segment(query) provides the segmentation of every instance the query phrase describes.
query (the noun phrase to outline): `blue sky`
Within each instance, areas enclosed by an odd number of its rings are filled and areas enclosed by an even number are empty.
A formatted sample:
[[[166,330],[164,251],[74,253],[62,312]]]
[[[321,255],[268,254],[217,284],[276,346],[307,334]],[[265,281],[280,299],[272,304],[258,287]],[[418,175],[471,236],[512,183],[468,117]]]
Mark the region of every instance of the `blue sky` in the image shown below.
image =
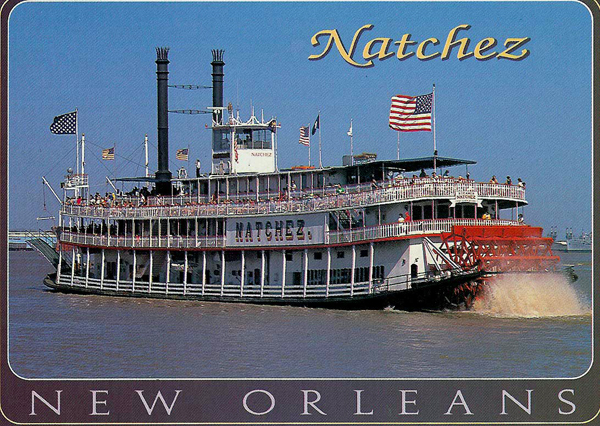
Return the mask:
[[[225,99],[240,107],[242,117],[249,115],[251,103],[267,117],[276,116],[282,127],[278,134],[280,167],[308,162],[306,148],[298,144],[298,127],[313,121],[321,110],[324,164],[341,164],[341,155],[350,152],[346,132],[353,118],[355,152],[377,152],[380,158],[396,158],[396,135],[387,125],[390,97],[395,94],[417,95],[430,92],[433,82],[436,86],[437,146],[440,155],[477,160],[470,170],[472,177],[486,182],[491,175],[521,177],[527,182],[529,206],[525,210],[527,222],[545,227],[558,226],[560,237],[568,225],[577,232],[591,228],[591,18],[587,9],[577,2],[441,2],[187,3],[23,3],[13,10],[9,24],[9,79],[10,229],[36,228],[36,217],[56,212],[57,204],[46,190],[47,212],[43,210],[42,174],[57,188],[67,168],[75,164],[74,136],[51,135],[48,128],[54,116],[79,108],[79,130],[87,135],[87,167],[93,191],[106,192],[105,175],[142,175],[144,133],[148,133],[152,147],[156,145],[156,103],[155,46],[170,46],[170,83],[210,85],[210,48],[225,48]],[[521,61],[456,59],[456,48],[448,61],[387,58],[371,68],[357,68],[345,63],[335,49],[319,61],[308,61],[308,56],[322,51],[309,41],[320,30],[337,28],[347,47],[357,29],[367,23],[375,26],[359,40],[357,54],[372,37],[389,37],[397,41],[407,32],[418,42],[431,37],[444,41],[450,29],[464,23],[472,27],[459,35],[471,38],[471,48],[484,37],[495,37],[501,44],[508,37],[530,37],[530,56]],[[208,166],[210,154],[210,132],[205,129],[209,116],[169,115],[171,171],[186,163],[175,161],[175,149],[190,146],[190,156]],[[188,91],[170,90],[170,109],[203,109],[211,103],[211,90]],[[418,157],[432,154],[432,133],[401,133],[401,157]],[[116,145],[116,162],[100,161],[100,150]],[[156,169],[156,155],[151,151],[151,169]]]

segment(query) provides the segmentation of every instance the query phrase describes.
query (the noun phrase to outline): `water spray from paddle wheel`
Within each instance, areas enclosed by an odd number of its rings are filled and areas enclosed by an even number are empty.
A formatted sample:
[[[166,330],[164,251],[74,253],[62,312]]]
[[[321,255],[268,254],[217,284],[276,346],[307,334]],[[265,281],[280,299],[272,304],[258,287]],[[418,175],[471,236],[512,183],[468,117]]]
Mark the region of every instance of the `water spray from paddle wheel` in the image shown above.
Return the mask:
[[[442,234],[442,248],[454,262],[467,269],[476,268],[483,272],[482,278],[473,283],[465,284],[455,289],[456,300],[461,301],[468,308],[476,298],[480,296],[485,289],[487,280],[499,273],[540,272],[554,272],[560,259],[552,253],[551,246],[554,240],[542,236],[542,228],[526,226],[454,226],[452,232]]]

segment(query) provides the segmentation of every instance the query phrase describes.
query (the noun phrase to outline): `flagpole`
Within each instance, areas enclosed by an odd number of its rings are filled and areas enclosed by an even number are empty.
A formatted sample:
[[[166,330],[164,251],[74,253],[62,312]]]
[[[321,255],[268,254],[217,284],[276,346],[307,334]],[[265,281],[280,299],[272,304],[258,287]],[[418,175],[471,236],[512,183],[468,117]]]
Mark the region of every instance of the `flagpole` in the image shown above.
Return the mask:
[[[308,162],[309,168],[311,165],[311,141],[310,126],[310,122],[307,127],[307,133],[309,137],[308,152]]]
[[[148,177],[149,177],[149,170],[148,151],[148,137],[146,133],[145,135],[144,143],[145,153],[145,176]]]
[[[434,158],[434,172],[438,173],[437,172],[437,158],[436,137],[436,133],[435,126],[436,122],[435,117],[435,82],[433,85],[432,97],[433,121],[433,136]]]
[[[113,167],[113,178],[116,177],[116,142],[114,142],[113,145],[113,157],[114,155],[113,162],[114,160]]]
[[[320,109],[318,114],[319,124],[319,168],[322,168],[322,153],[321,136],[321,132],[320,113]]]
[[[75,114],[76,122],[76,133],[75,131],[76,137],[76,171],[77,175],[79,175],[80,169],[80,163],[79,148],[78,127],[78,111],[77,107],[75,111],[76,115]],[[80,196],[79,195],[79,189],[77,186],[75,192],[76,193],[76,197]]]
[[[82,134],[81,145],[81,172],[82,178],[81,183],[84,184],[85,182],[85,134]],[[89,193],[89,183],[87,192]],[[83,190],[85,187],[84,185]]]
[[[277,121],[275,124],[275,129],[274,134],[272,137],[273,147],[275,155],[275,171],[279,172],[278,163],[278,158],[277,139]]]
[[[81,145],[81,174],[84,175],[85,173],[85,134],[82,134]]]
[[[189,152],[189,144],[188,142],[187,151],[187,155],[188,153],[187,160],[187,168],[189,171],[189,157],[190,159]]]
[[[350,136],[350,147],[351,161],[351,165],[354,165],[353,150],[353,121],[351,118]]]
[[[401,132],[397,131],[397,160],[401,159],[400,158],[400,133]]]

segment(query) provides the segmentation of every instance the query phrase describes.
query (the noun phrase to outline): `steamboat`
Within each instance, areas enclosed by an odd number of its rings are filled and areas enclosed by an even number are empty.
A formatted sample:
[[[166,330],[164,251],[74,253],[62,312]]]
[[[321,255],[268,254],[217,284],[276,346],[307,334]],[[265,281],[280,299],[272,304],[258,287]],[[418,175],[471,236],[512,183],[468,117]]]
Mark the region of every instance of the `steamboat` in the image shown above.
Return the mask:
[[[245,121],[223,104],[224,67],[223,50],[212,50],[212,161],[210,173],[173,177],[168,166],[168,48],[157,48],[158,170],[151,176],[115,179],[123,185],[136,185],[131,192],[115,192],[105,197],[91,196],[83,160],[76,173],[70,172],[62,183],[63,197],[54,194],[61,203],[59,223],[55,230],[56,244],[39,237],[30,241],[57,269],[43,280],[48,287],[61,291],[118,296],[182,299],[356,309],[394,307],[407,310],[437,309],[469,302],[480,285],[478,278],[493,272],[552,270],[559,259],[551,251],[552,238],[542,238],[542,229],[524,224],[521,214],[526,202],[524,185],[483,182],[461,177],[437,176],[435,171],[467,167],[475,161],[437,156],[394,160],[378,160],[369,155],[352,157],[341,166],[280,169],[277,164],[277,121],[253,115]]]

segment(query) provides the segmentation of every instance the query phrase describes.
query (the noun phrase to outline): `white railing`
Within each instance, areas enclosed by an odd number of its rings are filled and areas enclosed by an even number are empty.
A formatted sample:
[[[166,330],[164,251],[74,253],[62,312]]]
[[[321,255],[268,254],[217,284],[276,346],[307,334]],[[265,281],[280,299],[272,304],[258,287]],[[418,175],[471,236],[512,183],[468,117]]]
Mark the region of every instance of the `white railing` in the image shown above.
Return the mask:
[[[331,284],[327,287],[324,283],[310,284],[305,288],[299,285],[287,285],[283,287],[279,284],[267,284],[263,286],[246,284],[242,289],[241,283],[210,283],[152,282],[137,280],[133,281],[129,280],[100,279],[78,275],[62,274],[58,285],[74,288],[73,287],[95,291],[117,292],[121,294],[150,295],[158,295],[164,297],[186,297],[192,299],[198,299],[205,297],[227,299],[277,299],[281,300],[290,299],[325,299],[331,297],[352,297],[396,291],[408,290],[420,284],[438,281],[469,273],[461,270],[454,270],[437,273],[420,273],[416,275],[403,275],[374,280],[371,284],[367,281],[351,283]]]
[[[224,236],[210,236],[206,237],[184,236],[137,236],[133,237],[129,236],[119,236],[99,235],[83,233],[78,233],[70,231],[63,231],[60,236],[61,242],[103,247],[126,248],[181,248],[185,249],[192,248],[214,248],[225,247],[225,240]]]
[[[328,233],[328,244],[347,243],[362,241],[367,241],[397,237],[419,234],[424,234],[448,232],[452,231],[453,226],[517,226],[521,224],[517,221],[497,219],[488,220],[474,219],[435,219],[431,220],[424,220],[385,224],[377,226],[353,229],[354,230],[332,231]]]
[[[433,220],[423,220],[398,223],[392,223],[375,226],[339,231],[329,231],[326,235],[324,243],[328,244],[349,243],[363,241],[374,241],[382,239],[412,235],[451,232],[453,226],[517,226],[521,224],[517,221],[496,219],[489,220],[473,219],[435,219]],[[161,248],[182,249],[205,248],[226,248],[226,236],[149,236],[145,235],[135,236],[122,236],[100,235],[74,232],[69,230],[64,230],[60,235],[60,241],[64,243],[72,243],[93,246],[117,248]]]
[[[195,217],[240,216],[295,213],[322,211],[382,204],[403,202],[421,199],[433,199],[437,198],[462,200],[493,199],[505,199],[525,202],[525,188],[513,185],[484,183],[439,179],[420,179],[416,184],[403,183],[400,185],[374,189],[363,192],[328,195],[321,197],[308,194],[302,199],[261,201],[257,202],[213,204],[198,204],[163,206],[150,205],[137,207],[114,207],[70,205],[64,205],[62,213],[66,215],[102,218],[137,218],[142,219],[176,217]]]

